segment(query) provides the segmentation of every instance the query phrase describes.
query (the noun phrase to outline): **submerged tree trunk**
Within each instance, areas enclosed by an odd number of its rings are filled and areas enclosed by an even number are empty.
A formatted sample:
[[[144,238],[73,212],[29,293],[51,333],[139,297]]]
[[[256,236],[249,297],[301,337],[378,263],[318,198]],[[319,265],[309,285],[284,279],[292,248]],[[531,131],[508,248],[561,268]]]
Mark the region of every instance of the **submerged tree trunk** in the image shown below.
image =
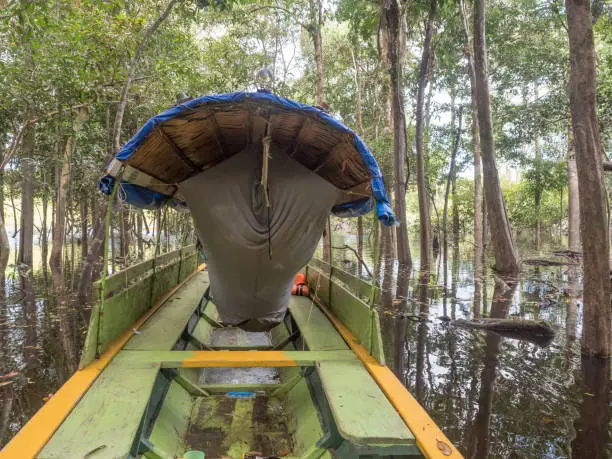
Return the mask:
[[[4,201],[4,172],[0,170],[0,283],[1,281],[0,290],[0,300],[4,300],[4,276],[10,253],[10,246],[5,222]]]
[[[136,217],[136,221],[137,251],[139,260],[144,258],[144,247],[142,234],[143,230],[143,217],[141,212],[137,212]]]
[[[357,42],[354,48],[351,49],[355,73],[355,85],[356,89],[355,110],[357,129],[359,134],[363,135],[362,111],[361,88],[361,75],[359,53],[359,45]],[[358,256],[362,261],[363,257],[364,238],[363,225],[363,217],[359,216],[357,220],[357,250]],[[361,263],[359,263],[359,276],[361,276],[363,271]]]
[[[397,256],[400,271],[409,270],[412,263],[408,238],[406,214],[405,191],[406,121],[405,123],[402,70],[402,63],[405,45],[401,26],[402,20],[402,13],[400,4],[396,0],[384,3],[382,13],[385,17],[383,23],[387,29],[387,42],[388,64],[391,86],[391,112],[393,127],[393,133],[394,177],[395,212],[399,225],[396,229]],[[398,283],[397,297],[407,297],[407,286]]]
[[[82,243],[81,258],[84,259],[87,257],[88,249],[88,199],[82,199],[80,203],[81,223],[81,237]]]
[[[542,172],[542,156],[539,133],[535,132],[534,145],[535,154],[534,163],[536,175],[535,192],[534,200],[536,221],[535,222],[535,239],[536,249],[540,251],[541,243],[541,203],[543,192],[543,186],[541,176]],[[538,90],[536,84],[535,91],[535,98],[538,99]]]
[[[443,214],[443,223],[442,227],[443,235],[443,254],[445,265],[446,265],[448,257],[448,234],[447,225],[448,205],[448,201],[451,184],[454,181],[456,156],[459,146],[461,134],[462,116],[462,110],[460,107],[458,117],[458,125],[455,137],[453,149],[451,155],[451,160],[448,173],[446,187]],[[454,201],[453,206],[457,205]],[[446,278],[446,269],[445,271],[445,280]],[[454,100],[454,92],[453,94],[453,102]],[[453,120],[453,128],[455,128]],[[454,108],[454,102],[453,104],[453,110]],[[454,120],[454,113],[453,118]]]
[[[61,259],[64,242],[65,233],[67,201],[70,184],[70,177],[71,161],[75,150],[76,142],[76,135],[81,129],[88,118],[87,110],[81,109],[74,121],[72,127],[72,131],[66,140],[57,187],[55,221],[52,242],[52,248],[49,261],[49,265],[57,268],[61,267]]]
[[[430,5],[428,17],[426,25],[422,56],[420,65],[418,85],[416,105],[416,153],[417,185],[419,204],[420,236],[420,270],[429,270],[431,266],[432,238],[432,234],[429,207],[429,199],[426,182],[425,168],[424,125],[425,121],[424,112],[424,101],[425,93],[428,81],[430,59],[432,44],[433,26],[437,10],[437,0],[430,0]]]
[[[393,289],[394,267],[395,255],[393,250],[392,235],[393,227],[381,225],[382,241],[383,276],[382,287],[382,301],[384,306],[391,306],[393,299]]]
[[[609,357],[612,343],[609,264],[608,214],[606,188],[603,181],[602,160],[603,153],[596,110],[595,55],[593,37],[591,8],[589,0],[566,0],[566,5],[570,51],[570,101],[579,190],[580,223],[583,251],[584,283],[582,348],[586,353]]]
[[[20,235],[18,261],[32,268],[33,250],[34,205],[34,192],[35,168],[33,156],[34,144],[34,130],[30,128],[24,136],[22,143],[21,174],[22,172],[22,189]]]
[[[483,165],[485,194],[491,237],[495,254],[495,268],[499,273],[514,274],[520,271],[519,259],[513,242],[510,224],[508,220],[496,165],[492,126],[492,117],[490,108],[489,93],[488,70],[485,36],[485,0],[474,0],[474,61],[479,130]]]
[[[304,25],[304,27],[313,43],[315,64],[316,88],[316,104],[320,107],[324,107],[325,102],[324,87],[324,65],[322,47],[323,8],[321,0],[309,0],[309,23]],[[329,260],[331,249],[331,235],[327,233],[329,225],[326,225],[323,231],[323,260]]]
[[[578,178],[573,138],[570,131],[568,134],[568,149],[567,162],[568,184],[568,249],[576,251],[580,251],[580,224],[579,201]]]

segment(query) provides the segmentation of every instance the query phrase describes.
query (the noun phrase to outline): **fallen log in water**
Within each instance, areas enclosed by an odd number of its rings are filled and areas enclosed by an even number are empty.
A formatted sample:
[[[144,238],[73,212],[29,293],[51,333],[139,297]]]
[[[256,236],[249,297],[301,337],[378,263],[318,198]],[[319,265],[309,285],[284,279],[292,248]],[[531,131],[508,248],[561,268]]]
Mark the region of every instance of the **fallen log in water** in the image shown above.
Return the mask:
[[[522,260],[524,264],[538,266],[569,266],[578,265],[578,263],[572,260],[562,261],[552,259],[540,258],[535,258],[531,259]]]
[[[519,339],[529,341],[542,346],[549,345],[555,335],[555,331],[551,328],[549,324],[542,320],[515,319],[509,318],[502,319],[498,318],[484,318],[480,319],[470,320],[459,319],[454,322],[457,326],[468,328],[474,328],[492,331],[509,338]]]

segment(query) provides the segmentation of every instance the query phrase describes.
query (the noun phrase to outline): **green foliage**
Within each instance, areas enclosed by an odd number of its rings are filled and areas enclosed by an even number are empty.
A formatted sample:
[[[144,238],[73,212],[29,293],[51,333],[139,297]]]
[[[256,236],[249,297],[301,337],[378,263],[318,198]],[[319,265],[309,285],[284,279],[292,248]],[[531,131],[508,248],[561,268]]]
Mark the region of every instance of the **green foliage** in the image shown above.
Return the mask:
[[[503,187],[504,196],[510,221],[514,230],[519,231],[525,230],[532,231],[536,222],[536,214],[533,202],[534,189],[532,183],[524,180],[517,184],[509,184]],[[566,217],[566,211],[567,207],[566,202],[561,202],[563,192],[567,198],[566,187],[559,189],[547,189],[542,193],[540,218],[543,228],[550,228],[563,222]]]

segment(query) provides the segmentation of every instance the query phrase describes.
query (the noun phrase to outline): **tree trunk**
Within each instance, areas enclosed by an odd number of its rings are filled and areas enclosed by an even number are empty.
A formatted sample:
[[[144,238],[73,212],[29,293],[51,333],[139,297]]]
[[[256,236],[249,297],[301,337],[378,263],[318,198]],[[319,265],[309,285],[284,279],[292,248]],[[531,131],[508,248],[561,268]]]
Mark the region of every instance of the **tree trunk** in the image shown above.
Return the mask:
[[[426,185],[424,148],[424,97],[428,81],[429,67],[432,43],[433,25],[435,19],[437,8],[437,0],[430,0],[430,5],[423,46],[423,51],[420,66],[416,105],[416,147],[417,185],[419,204],[420,234],[420,270],[429,270],[431,266],[432,238],[431,224],[429,208],[429,198]]]
[[[580,251],[580,225],[579,202],[578,179],[574,146],[573,137],[570,132],[568,135],[568,156],[567,160],[568,180],[568,249],[576,251]]]
[[[34,192],[35,168],[33,156],[34,144],[34,129],[29,129],[24,136],[22,144],[21,172],[22,174],[22,191],[21,210],[20,235],[18,261],[32,268],[33,246],[34,206]]]
[[[473,59],[473,46],[469,29],[469,23],[467,10],[463,1],[461,0],[460,9],[461,10],[465,42],[465,53],[467,57],[467,72],[470,79],[471,97],[471,124],[472,144],[474,159],[474,227],[473,231],[474,237],[474,318],[480,317],[480,308],[482,297],[481,273],[483,262],[483,207],[482,184],[481,180],[482,174],[478,120],[478,113],[474,64]]]
[[[496,166],[495,153],[492,128],[492,117],[490,107],[488,74],[485,35],[485,0],[474,0],[474,60],[477,104],[478,108],[478,118],[484,177],[484,184],[491,238],[495,254],[495,268],[499,273],[515,274],[520,271],[519,261],[512,237],[510,225],[507,217],[504,200]]]
[[[357,129],[359,135],[363,135],[362,112],[361,87],[359,51],[359,45],[357,42],[354,48],[351,48],[351,52],[355,71],[356,101],[355,106],[355,110]],[[363,250],[364,240],[363,225],[363,217],[359,216],[357,220],[357,248],[358,256],[363,260]],[[360,262],[359,267],[359,275],[361,278],[362,272],[362,266]]]
[[[312,41],[314,49],[316,84],[316,103],[319,107],[323,107],[325,103],[324,86],[324,66],[322,48],[322,4],[320,0],[309,0],[309,9],[310,23],[304,26]],[[328,232],[328,224],[323,230],[323,259],[328,260],[330,255],[331,247],[331,236]]]
[[[577,391],[582,393],[582,402],[578,410],[579,416],[575,419],[573,429],[576,434],[570,445],[573,458],[608,459],[610,455],[609,447],[610,443],[609,430],[610,416],[610,359],[601,359],[585,354],[581,358],[581,376]]]
[[[88,118],[86,109],[80,109],[72,125],[72,131],[66,140],[66,143],[61,163],[61,169],[57,186],[55,220],[53,233],[51,254],[49,260],[49,265],[58,268],[61,266],[61,259],[65,234],[67,200],[70,184],[70,179],[71,161],[76,145],[76,135],[81,129]]]
[[[449,193],[451,186],[451,182],[454,180],[456,155],[460,144],[462,119],[462,110],[460,107],[458,118],[458,125],[454,142],[454,146],[451,155],[451,160],[446,184],[444,205],[443,214],[443,222],[442,226],[443,236],[443,255],[445,267],[445,288],[446,286],[446,266],[448,258],[448,235],[447,226],[448,204]],[[454,91],[453,93],[453,111],[454,109]],[[453,128],[455,127],[453,120]]]
[[[5,222],[4,201],[4,172],[0,170],[0,280],[3,284],[0,287],[0,292],[4,292],[4,275],[10,254],[10,246]],[[0,300],[4,298],[4,294],[0,295]]]
[[[84,259],[87,257],[88,249],[88,199],[82,199],[80,204],[81,222],[81,237],[82,243],[81,258]]]
[[[535,238],[536,250],[540,251],[541,243],[541,202],[543,191],[543,186],[541,178],[542,170],[542,156],[539,133],[536,130],[534,141],[535,159],[534,163],[536,174],[536,190],[534,198],[535,212]],[[536,84],[534,92],[536,100],[538,99],[538,90]]]
[[[402,67],[403,54],[405,47],[401,24],[402,20],[402,12],[398,1],[390,1],[384,5],[383,13],[386,17],[385,23],[388,28],[388,41],[389,71],[391,86],[391,112],[394,136],[393,146],[395,181],[394,179],[395,212],[399,225],[396,229],[397,256],[400,271],[409,270],[412,265],[408,238],[406,214],[405,191],[406,126],[404,110]],[[398,297],[407,297],[407,285],[397,283],[401,291],[396,293]]]
[[[382,251],[382,256],[384,267],[383,271],[382,292],[382,301],[384,306],[391,306],[393,301],[393,289],[394,267],[395,256],[392,243],[392,235],[393,227],[381,225],[382,238],[383,242]]]
[[[46,175],[43,171],[43,177],[42,184],[43,188],[42,197],[42,213],[41,232],[40,241],[42,260],[42,266],[45,279],[48,274],[47,272],[48,250],[48,221],[47,216],[48,212],[49,192],[49,186],[46,179]]]
[[[590,0],[566,0],[566,5],[570,51],[570,101],[579,190],[580,223],[583,251],[584,281],[582,349],[585,353],[609,357],[611,349],[611,315],[609,265],[608,217],[607,198],[602,169],[603,148],[601,142],[596,110],[595,57]]]
[[[138,257],[141,261],[144,257],[144,248],[142,235],[143,229],[143,217],[141,212],[137,212],[136,217],[136,225],[137,241],[137,245]]]

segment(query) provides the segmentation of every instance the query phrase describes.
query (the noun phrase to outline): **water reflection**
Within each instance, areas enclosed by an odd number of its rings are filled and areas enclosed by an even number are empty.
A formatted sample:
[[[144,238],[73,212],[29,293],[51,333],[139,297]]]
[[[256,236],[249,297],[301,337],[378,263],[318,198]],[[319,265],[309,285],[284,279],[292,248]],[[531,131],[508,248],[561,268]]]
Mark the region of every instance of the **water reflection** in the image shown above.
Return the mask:
[[[21,265],[9,265],[0,270],[0,448],[8,441],[76,370],[89,314],[89,306],[75,300],[70,291],[79,266],[70,258],[78,256],[77,250],[68,249],[69,258],[65,270],[43,269],[42,263],[33,270]]]
[[[582,356],[581,363],[581,380],[578,386],[582,393],[583,399],[579,409],[580,415],[574,425],[576,436],[571,443],[571,447],[574,457],[579,458],[601,459],[610,457],[609,445],[610,437],[609,431],[610,419],[610,388],[610,359],[603,359],[586,356]]]
[[[383,333],[387,362],[460,450],[469,458],[583,458],[611,456],[609,387],[593,387],[595,381],[605,385],[611,369],[587,367],[580,357],[581,311],[581,271],[577,266],[525,267],[519,279],[500,279],[490,271],[474,280],[471,247],[449,249],[449,261],[438,259],[439,270],[428,275],[415,270],[410,280],[408,303],[397,301],[390,307],[381,307],[383,329],[394,333]],[[471,319],[479,316],[505,318],[545,319],[557,332],[552,342],[533,342],[520,337],[454,327],[454,319]],[[584,392],[595,396],[583,396]]]

